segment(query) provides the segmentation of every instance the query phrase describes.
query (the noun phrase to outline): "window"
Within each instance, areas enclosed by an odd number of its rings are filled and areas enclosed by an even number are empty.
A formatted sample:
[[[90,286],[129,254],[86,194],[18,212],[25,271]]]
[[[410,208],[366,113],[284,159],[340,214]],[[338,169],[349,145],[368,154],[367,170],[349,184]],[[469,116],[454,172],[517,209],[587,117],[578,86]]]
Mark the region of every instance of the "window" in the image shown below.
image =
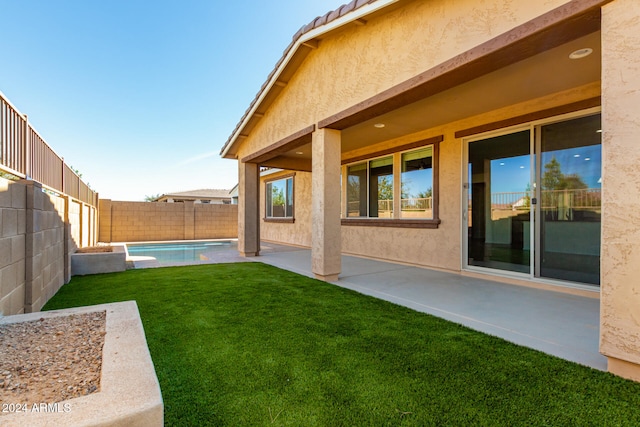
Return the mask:
[[[362,163],[348,167],[347,176],[347,217],[364,217],[368,216],[367,207],[367,190],[368,186],[367,175],[367,163]]]
[[[369,195],[369,217],[393,218],[393,157],[380,158],[382,159],[373,160],[369,162],[369,184],[370,188]]]
[[[343,212],[343,225],[384,226],[426,228],[436,228],[440,222],[438,218],[438,174],[438,143],[442,141],[441,137],[435,137],[427,142],[407,144],[391,154],[390,150],[379,153],[385,156],[350,164],[345,167],[346,177],[345,182],[347,195],[343,196],[347,206]]]
[[[293,176],[272,181],[266,183],[266,214],[266,218],[293,218]]]
[[[430,146],[414,151],[403,153],[401,159],[401,166],[402,170],[401,177],[401,218],[433,218],[433,147]]]
[[[393,157],[386,157],[359,164],[348,167],[348,193],[347,197],[348,207],[347,217],[370,217],[393,218]]]

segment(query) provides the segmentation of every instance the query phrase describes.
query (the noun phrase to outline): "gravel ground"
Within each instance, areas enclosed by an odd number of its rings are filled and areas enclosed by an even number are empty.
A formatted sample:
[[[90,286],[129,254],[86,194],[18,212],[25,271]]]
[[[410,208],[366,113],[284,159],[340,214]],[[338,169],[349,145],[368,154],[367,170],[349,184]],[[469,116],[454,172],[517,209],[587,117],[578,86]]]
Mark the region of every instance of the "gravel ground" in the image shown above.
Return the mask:
[[[106,311],[65,316],[34,321],[0,325],[0,404],[26,404],[55,403],[99,391],[102,360],[102,350],[105,336]]]

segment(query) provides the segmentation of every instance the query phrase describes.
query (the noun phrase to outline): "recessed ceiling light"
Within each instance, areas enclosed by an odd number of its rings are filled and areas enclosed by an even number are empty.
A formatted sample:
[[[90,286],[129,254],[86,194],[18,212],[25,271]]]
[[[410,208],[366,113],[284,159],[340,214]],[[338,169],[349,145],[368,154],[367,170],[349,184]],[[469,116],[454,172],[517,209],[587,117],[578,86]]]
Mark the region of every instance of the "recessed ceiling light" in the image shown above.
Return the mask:
[[[574,154],[573,158],[574,157],[575,158],[579,158],[580,156],[580,154]]]
[[[587,157],[583,160],[588,161],[592,160],[588,157]]]
[[[305,154],[301,151],[296,151],[295,154],[300,155]]]
[[[383,123],[378,123],[374,124],[374,127],[379,128],[384,128],[385,126],[385,124]]]
[[[600,129],[595,132],[597,133],[602,133],[602,129]]]
[[[573,51],[569,56],[570,59],[580,59],[590,55],[592,52],[593,54],[593,49],[589,48],[584,48]]]

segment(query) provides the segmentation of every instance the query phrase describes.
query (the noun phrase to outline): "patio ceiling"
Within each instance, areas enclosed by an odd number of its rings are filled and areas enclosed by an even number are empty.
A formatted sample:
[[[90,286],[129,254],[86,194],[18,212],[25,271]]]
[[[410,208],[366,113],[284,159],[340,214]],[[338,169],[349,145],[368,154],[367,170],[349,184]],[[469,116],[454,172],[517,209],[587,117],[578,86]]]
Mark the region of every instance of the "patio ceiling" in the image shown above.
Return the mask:
[[[361,122],[342,130],[342,153],[348,152],[389,140],[514,104],[591,83],[600,81],[601,73],[601,59],[600,31],[590,34],[455,87],[389,112]],[[266,166],[305,170],[310,170],[311,158],[311,143],[300,140],[302,144],[262,163]],[[568,57],[573,51],[587,47],[593,49],[593,53],[585,58],[573,60]],[[378,123],[384,123],[384,128],[374,127]]]

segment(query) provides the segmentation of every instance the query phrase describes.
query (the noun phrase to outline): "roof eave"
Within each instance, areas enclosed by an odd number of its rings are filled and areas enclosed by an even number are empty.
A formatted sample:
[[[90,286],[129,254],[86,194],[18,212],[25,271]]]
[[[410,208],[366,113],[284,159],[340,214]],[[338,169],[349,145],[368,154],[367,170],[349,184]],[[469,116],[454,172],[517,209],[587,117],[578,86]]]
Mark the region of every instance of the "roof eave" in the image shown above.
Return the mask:
[[[361,6],[320,26],[307,30],[311,26],[318,22],[327,21],[327,17],[339,13],[342,9],[358,2],[353,2],[314,20],[309,24],[301,27],[275,68],[272,72],[252,103],[221,150],[220,154],[222,158],[237,159],[237,152],[232,150],[240,138],[247,138],[243,133],[250,120],[254,118],[256,112],[262,105],[265,99],[278,84],[279,78],[303,47],[307,49],[314,44],[314,39],[318,38],[339,29],[344,26],[357,21],[373,13],[383,9],[402,0],[377,0]]]

